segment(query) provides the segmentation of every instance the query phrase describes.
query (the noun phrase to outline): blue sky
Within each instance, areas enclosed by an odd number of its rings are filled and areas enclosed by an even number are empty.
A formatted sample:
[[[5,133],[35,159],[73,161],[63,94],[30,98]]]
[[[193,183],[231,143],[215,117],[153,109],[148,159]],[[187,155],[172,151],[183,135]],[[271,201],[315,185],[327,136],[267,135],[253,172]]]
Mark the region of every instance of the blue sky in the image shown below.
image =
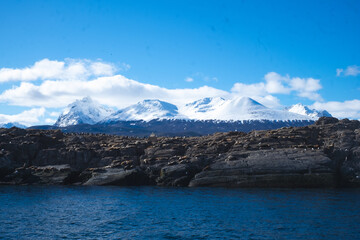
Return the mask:
[[[26,1],[0,0],[0,121],[25,118],[29,115],[38,116],[24,123],[35,124],[51,123],[64,106],[83,95],[90,95],[98,101],[119,108],[139,100],[141,96],[153,98],[159,96],[169,101],[169,94],[165,90],[179,89],[184,99],[173,100],[179,104],[193,99],[195,95],[201,96],[210,95],[233,94],[248,95],[268,106],[280,108],[300,102],[319,109],[326,109],[338,117],[360,118],[360,31],[360,1],[129,1]],[[103,76],[112,77],[121,75],[134,80],[128,90],[122,85],[111,99],[108,92],[86,92],[83,88],[72,91],[54,92],[45,87],[51,83],[64,81],[70,89],[69,82],[80,79],[87,83]],[[75,75],[68,74],[41,74],[24,77],[23,71],[27,68],[34,70],[34,64],[48,58],[51,66],[55,61],[64,63],[63,71],[75,64],[81,65],[86,69]],[[93,63],[103,63],[105,69],[97,73],[91,72]],[[127,94],[140,96],[131,98],[118,96]],[[184,94],[183,89],[196,89],[192,92]],[[165,95],[158,94],[156,87],[160,87]],[[34,111],[20,116],[24,111]],[[105,80],[102,84],[112,84]],[[140,86],[141,91],[132,85]],[[53,68],[44,67],[49,71]]]

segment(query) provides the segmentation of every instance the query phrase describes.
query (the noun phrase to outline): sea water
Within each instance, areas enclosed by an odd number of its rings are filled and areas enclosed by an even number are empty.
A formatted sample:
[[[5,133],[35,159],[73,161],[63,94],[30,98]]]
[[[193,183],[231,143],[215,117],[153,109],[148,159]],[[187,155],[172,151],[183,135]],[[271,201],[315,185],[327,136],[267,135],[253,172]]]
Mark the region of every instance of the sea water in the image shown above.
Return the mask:
[[[360,189],[237,189],[215,188],[175,188],[153,187],[121,187],[13,186],[0,186],[0,239],[7,239],[360,239]]]

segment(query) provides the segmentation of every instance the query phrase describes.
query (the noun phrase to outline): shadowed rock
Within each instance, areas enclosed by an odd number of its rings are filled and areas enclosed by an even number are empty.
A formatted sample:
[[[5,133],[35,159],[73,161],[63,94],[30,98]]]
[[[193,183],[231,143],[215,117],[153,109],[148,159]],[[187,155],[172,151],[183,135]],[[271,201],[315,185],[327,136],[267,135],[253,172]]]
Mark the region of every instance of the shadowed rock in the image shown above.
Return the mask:
[[[0,184],[60,184],[105,185],[144,185],[177,186],[274,187],[317,187],[360,186],[360,122],[323,117],[313,125],[302,127],[294,127],[271,130],[253,131],[249,133],[234,132],[222,133],[199,137],[161,137],[139,138],[99,134],[63,134],[60,130],[0,129]]]

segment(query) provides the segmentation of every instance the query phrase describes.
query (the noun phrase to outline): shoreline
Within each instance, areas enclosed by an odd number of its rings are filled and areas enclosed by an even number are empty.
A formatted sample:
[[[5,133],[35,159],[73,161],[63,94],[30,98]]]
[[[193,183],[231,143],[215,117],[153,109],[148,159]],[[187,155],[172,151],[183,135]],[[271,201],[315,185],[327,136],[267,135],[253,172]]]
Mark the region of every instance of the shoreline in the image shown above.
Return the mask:
[[[65,134],[58,130],[10,129],[0,129],[0,185],[104,185],[137,186],[147,185],[154,186],[207,187],[255,188],[337,188],[360,187],[360,122],[323,117],[314,124],[304,127],[293,127],[271,130],[253,131],[249,133],[236,132],[216,133],[208,136],[194,137],[159,137],[139,138],[99,134]]]

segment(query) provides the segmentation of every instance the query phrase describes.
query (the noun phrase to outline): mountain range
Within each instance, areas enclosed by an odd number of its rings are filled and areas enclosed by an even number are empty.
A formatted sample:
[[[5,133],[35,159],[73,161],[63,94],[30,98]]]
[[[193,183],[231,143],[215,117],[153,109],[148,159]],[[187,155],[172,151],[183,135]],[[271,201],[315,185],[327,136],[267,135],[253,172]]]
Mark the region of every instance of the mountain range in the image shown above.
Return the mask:
[[[206,135],[218,132],[240,131],[247,132],[254,130],[260,130],[277,129],[283,127],[297,127],[311,125],[321,116],[332,116],[325,111],[318,111],[310,109],[304,105],[298,104],[286,109],[281,110],[268,108],[255,100],[247,97],[228,99],[218,97],[201,99],[181,106],[155,99],[149,100],[144,100],[119,110],[115,110],[96,103],[89,96],[81,100],[78,100],[68,106],[60,116],[54,125],[34,126],[30,128],[35,129],[59,129],[64,132],[91,133],[102,133],[120,135],[143,137],[153,134],[160,136],[195,136]]]
[[[254,130],[260,130],[275,129],[283,127],[296,127],[310,125],[320,117],[332,117],[327,111],[317,111],[301,104],[297,104],[282,110],[269,108],[251,98],[245,97],[241,97],[230,99],[225,99],[220,97],[204,98],[181,106],[177,106],[171,103],[155,99],[141,101],[137,103],[121,109],[117,110],[102,105],[91,99],[91,97],[86,97],[69,104],[60,115],[54,125],[35,126],[29,127],[35,129],[60,129],[64,132],[77,132],[100,133],[134,136],[148,136],[154,133],[159,136],[195,136],[211,134],[217,132],[239,131],[248,132]],[[16,123],[8,123],[0,125],[0,127],[9,128],[14,126],[22,128],[26,128],[26,126]]]
[[[271,109],[252,99],[247,97],[234,98],[229,100],[219,97],[201,99],[179,107],[173,104],[155,99],[153,100],[144,100],[128,107],[115,111],[97,103],[89,97],[86,97],[81,100],[77,100],[66,108],[56,121],[55,126],[60,127],[82,124],[107,124],[122,121],[135,121],[139,120],[143,121],[160,120],[207,120],[230,121],[259,120],[282,121],[291,121],[298,120],[313,121],[323,116],[332,116],[326,111],[317,111],[301,104],[297,104],[283,110]]]

